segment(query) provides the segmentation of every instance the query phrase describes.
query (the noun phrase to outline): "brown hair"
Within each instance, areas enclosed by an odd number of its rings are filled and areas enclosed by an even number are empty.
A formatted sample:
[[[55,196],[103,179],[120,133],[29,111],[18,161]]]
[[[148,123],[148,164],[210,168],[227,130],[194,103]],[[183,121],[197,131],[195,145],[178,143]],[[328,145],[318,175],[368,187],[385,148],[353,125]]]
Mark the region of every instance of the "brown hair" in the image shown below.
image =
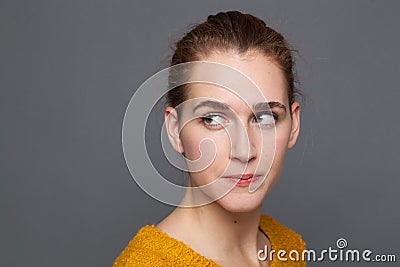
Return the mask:
[[[282,71],[286,80],[287,84],[289,104],[293,104],[297,96],[303,96],[295,86],[294,62],[292,54],[295,50],[291,49],[287,42],[281,34],[266,25],[264,21],[252,15],[243,13],[236,11],[229,11],[227,12],[220,12],[215,15],[210,15],[205,22],[196,25],[178,41],[175,44],[174,53],[170,62],[170,66],[182,63],[201,60],[211,53],[218,51],[223,52],[233,51],[240,54],[240,55],[250,51],[255,51],[260,52],[270,59],[273,60]],[[174,108],[186,100],[185,90],[185,84],[172,89],[167,94],[167,103]]]

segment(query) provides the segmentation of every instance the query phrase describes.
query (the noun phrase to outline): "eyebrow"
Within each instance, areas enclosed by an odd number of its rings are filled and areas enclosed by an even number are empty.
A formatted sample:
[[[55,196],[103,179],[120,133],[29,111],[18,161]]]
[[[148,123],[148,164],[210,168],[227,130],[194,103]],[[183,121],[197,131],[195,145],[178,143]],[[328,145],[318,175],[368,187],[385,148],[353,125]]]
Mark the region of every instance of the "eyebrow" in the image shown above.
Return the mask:
[[[229,106],[224,103],[216,101],[208,100],[207,101],[203,101],[196,105],[192,112],[194,112],[198,109],[202,107],[209,107],[213,108],[217,110],[230,110]],[[283,109],[286,113],[286,106],[283,104],[279,102],[275,101],[271,101],[269,102],[261,102],[254,105],[253,106],[253,110],[255,111],[266,110],[271,109],[277,107]]]
[[[268,102],[261,102],[254,105],[253,109],[256,110],[266,110],[271,109],[276,107],[282,109],[286,112],[286,106],[283,104],[279,102],[275,101],[272,101]]]

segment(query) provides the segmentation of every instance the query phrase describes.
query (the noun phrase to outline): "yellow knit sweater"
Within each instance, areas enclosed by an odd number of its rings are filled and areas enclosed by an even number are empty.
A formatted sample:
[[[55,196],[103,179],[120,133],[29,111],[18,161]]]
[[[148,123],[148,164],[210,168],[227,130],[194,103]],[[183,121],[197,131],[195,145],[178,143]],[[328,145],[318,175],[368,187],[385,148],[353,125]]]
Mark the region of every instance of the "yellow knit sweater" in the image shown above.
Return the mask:
[[[161,230],[155,228],[155,225],[147,225],[142,227],[115,261],[113,267],[118,267],[155,266],[159,267],[164,266],[195,266],[222,267],[213,261],[201,255],[182,242],[175,239],[162,232]],[[259,227],[268,238],[271,244],[272,250],[276,250],[269,267],[286,266],[301,267],[306,266],[306,262],[301,260],[301,254],[305,247],[305,243],[299,234],[281,224],[271,217],[266,215],[262,215],[260,221]],[[293,250],[297,250],[300,256],[298,261],[291,261],[288,253]],[[286,258],[287,262],[279,260],[276,254],[280,250],[285,250],[286,254],[280,258]],[[297,254],[292,254],[293,258]]]

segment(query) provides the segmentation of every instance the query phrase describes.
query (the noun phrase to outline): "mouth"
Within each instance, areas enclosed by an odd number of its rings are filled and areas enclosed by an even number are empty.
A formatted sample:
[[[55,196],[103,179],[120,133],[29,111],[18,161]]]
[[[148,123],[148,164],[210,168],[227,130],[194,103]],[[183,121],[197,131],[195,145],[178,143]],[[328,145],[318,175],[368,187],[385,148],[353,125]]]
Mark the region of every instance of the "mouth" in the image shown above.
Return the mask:
[[[237,186],[242,187],[246,187],[250,185],[253,182],[259,181],[262,177],[262,175],[256,174],[240,174],[242,175],[237,175],[227,176],[221,177],[223,178],[227,181],[236,185]]]

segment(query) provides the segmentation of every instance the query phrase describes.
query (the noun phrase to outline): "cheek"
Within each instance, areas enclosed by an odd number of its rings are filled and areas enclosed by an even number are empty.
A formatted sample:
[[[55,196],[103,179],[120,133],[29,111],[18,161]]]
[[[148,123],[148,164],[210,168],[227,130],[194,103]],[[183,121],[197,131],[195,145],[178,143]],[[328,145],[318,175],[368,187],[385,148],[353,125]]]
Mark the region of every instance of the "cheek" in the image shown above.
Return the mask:
[[[266,156],[266,161],[265,159],[266,165],[263,167],[269,167],[268,178],[264,184],[265,188],[267,188],[267,192],[269,192],[280,178],[283,168],[285,155],[287,150],[288,138],[285,136],[277,136],[275,140],[275,154],[274,152],[272,160],[269,153],[267,157]]]
[[[229,140],[220,134],[215,134],[208,132],[205,133],[200,131],[188,131],[187,134],[183,132],[181,139],[186,158],[194,162],[188,165],[189,170],[195,171],[192,174],[192,178],[199,179],[204,182],[217,178],[217,176],[222,174],[229,163],[230,153],[230,147]]]
[[[288,147],[289,135],[285,132],[281,134],[280,135],[277,131],[276,141],[275,158],[274,162],[275,161],[277,161],[276,163],[280,165],[282,165],[283,161],[284,158],[288,149]]]
[[[191,160],[195,160],[199,158],[200,158],[201,154],[200,149],[200,145],[203,138],[202,136],[198,136],[195,134],[186,135],[183,133],[181,137],[181,140],[183,148],[185,155],[185,157]]]
[[[275,134],[268,133],[264,135],[262,140],[262,144],[258,143],[255,145],[259,147],[259,152],[261,156],[260,163],[264,169],[270,167],[273,163],[275,165],[280,164],[282,157],[284,157],[287,150],[288,142],[288,138],[287,129],[282,128],[276,130]]]
[[[287,138],[277,138],[276,141],[276,152],[275,150],[276,157],[280,158],[285,155],[287,148],[288,142],[287,144],[288,140]]]

